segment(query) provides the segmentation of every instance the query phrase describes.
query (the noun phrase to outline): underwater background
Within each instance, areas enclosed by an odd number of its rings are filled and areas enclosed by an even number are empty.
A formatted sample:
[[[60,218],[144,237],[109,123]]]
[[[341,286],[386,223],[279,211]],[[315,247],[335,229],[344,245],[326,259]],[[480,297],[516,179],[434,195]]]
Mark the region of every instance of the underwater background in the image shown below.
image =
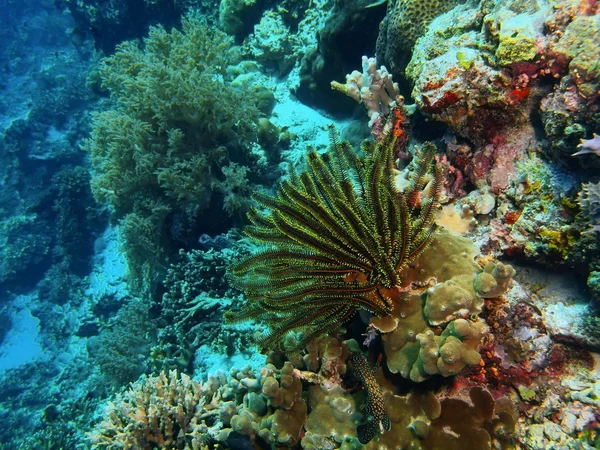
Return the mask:
[[[579,449],[600,449],[600,1],[594,0],[151,0],[0,0],[0,449]]]

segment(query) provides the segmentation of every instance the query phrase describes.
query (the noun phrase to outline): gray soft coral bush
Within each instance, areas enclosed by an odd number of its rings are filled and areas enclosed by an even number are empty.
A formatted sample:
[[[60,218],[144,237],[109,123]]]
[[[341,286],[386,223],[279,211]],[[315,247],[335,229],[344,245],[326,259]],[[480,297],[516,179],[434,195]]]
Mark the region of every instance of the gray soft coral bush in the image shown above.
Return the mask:
[[[102,85],[110,94],[110,107],[94,115],[91,137],[83,145],[89,151],[94,171],[92,187],[95,198],[109,205],[119,220],[124,220],[127,226],[126,247],[130,271],[138,285],[148,287],[155,277],[152,268],[144,267],[150,259],[154,268],[162,266],[176,247],[169,242],[174,220],[200,225],[209,206],[220,204],[230,216],[239,215],[247,207],[251,184],[247,178],[259,178],[259,160],[250,149],[256,137],[256,123],[260,115],[253,86],[233,86],[228,77],[228,67],[240,61],[230,38],[195,15],[188,15],[182,21],[181,30],[167,31],[161,27],[153,27],[142,43],[131,41],[119,45],[115,53],[103,61],[99,70]],[[153,242],[151,246],[139,245],[136,240]],[[232,191],[224,192],[224,186],[232,186]],[[232,172],[239,178],[232,183]]]

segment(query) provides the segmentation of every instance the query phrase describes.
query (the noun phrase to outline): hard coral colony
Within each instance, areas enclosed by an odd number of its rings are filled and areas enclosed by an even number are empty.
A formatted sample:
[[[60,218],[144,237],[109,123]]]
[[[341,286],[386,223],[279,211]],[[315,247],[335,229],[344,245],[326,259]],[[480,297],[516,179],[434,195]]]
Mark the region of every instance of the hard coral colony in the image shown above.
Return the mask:
[[[0,50],[0,198],[0,410],[6,426],[0,431],[0,448],[132,450],[401,450],[600,449],[600,0],[218,0],[129,0],[121,2],[94,0],[8,0]]]

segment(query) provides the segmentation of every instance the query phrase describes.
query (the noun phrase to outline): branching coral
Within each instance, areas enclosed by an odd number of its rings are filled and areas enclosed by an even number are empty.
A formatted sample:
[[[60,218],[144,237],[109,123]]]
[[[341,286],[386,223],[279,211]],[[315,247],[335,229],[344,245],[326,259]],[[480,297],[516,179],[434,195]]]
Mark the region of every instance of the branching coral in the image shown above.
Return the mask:
[[[103,449],[148,450],[159,448],[166,450],[175,449],[189,450],[202,448],[204,440],[199,414],[205,402],[200,384],[192,380],[185,374],[178,375],[175,370],[168,374],[164,373],[144,379],[133,384],[130,389],[123,394],[119,394],[113,402],[109,402],[105,411],[105,419],[89,436],[93,449]]]
[[[362,60],[363,72],[354,71],[350,74],[346,76],[346,83],[342,84],[334,81],[330,82],[332,88],[339,91],[352,98],[366,108],[370,120],[369,124],[371,127],[379,116],[389,114],[391,103],[400,95],[399,90],[398,83],[393,82],[391,75],[383,65],[377,70],[375,58],[368,58],[363,55]]]
[[[227,67],[237,62],[231,39],[196,16],[188,15],[182,19],[182,29],[168,32],[161,27],[152,28],[140,47],[137,42],[126,42],[120,45],[114,55],[104,60],[100,69],[102,84],[110,93],[114,107],[95,115],[90,139],[83,146],[90,154],[94,170],[92,187],[95,198],[109,204],[120,219],[129,218],[125,245],[130,269],[134,278],[143,279],[143,264],[149,262],[148,277],[152,280],[152,269],[164,264],[172,250],[169,246],[169,239],[173,239],[167,218],[173,222],[183,218],[197,230],[202,214],[216,195],[229,215],[247,211],[250,186],[248,179],[248,164],[258,173],[258,159],[252,156],[249,143],[254,140],[259,112],[255,105],[255,96],[250,86],[234,87],[227,77]],[[145,241],[137,246],[136,235],[143,236]]]
[[[262,244],[260,251],[232,266],[228,274],[234,286],[245,292],[249,301],[240,313],[227,315],[230,321],[256,319],[270,326],[259,342],[270,348],[291,330],[301,330],[305,332],[296,349],[345,322],[359,310],[365,310],[379,316],[388,315],[392,309],[392,299],[397,296],[401,273],[430,243],[435,226],[434,220],[442,185],[442,174],[438,167],[432,175],[435,146],[427,144],[414,172],[398,187],[394,178],[394,133],[390,132],[381,142],[365,146],[363,159],[359,157],[348,143],[339,142],[334,135],[329,153],[321,155],[314,151],[308,154],[308,170],[300,174],[291,172],[289,178],[283,181],[276,196],[258,194],[255,198],[262,209],[254,208],[248,215],[253,224],[244,231],[254,241]]]

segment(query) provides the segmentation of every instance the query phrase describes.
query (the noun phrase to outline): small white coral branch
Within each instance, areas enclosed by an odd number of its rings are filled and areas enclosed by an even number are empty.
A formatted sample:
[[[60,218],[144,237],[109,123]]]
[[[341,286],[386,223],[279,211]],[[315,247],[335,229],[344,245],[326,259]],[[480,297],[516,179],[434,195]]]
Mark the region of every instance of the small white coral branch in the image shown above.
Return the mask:
[[[600,136],[594,133],[592,139],[586,140],[581,139],[581,143],[578,146],[578,148],[583,148],[571,156],[574,156],[593,153],[600,157]]]
[[[379,116],[389,114],[391,103],[395,101],[400,94],[398,84],[392,81],[392,76],[383,65],[377,70],[375,58],[368,58],[363,55],[362,60],[363,72],[354,71],[350,74],[346,76],[346,83],[342,84],[335,81],[331,81],[331,87],[343,93],[357,101],[365,107],[370,118],[369,125],[371,128]]]

